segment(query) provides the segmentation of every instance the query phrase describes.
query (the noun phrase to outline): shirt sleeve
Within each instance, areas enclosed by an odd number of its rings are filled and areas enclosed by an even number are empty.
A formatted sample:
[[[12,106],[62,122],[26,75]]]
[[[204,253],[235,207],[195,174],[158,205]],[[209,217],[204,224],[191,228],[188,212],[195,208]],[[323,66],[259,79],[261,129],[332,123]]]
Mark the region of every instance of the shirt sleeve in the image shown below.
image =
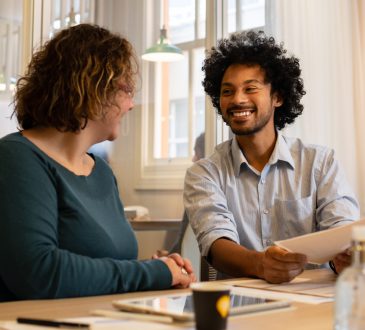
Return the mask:
[[[209,166],[206,160],[201,160],[193,165],[186,173],[184,192],[184,204],[190,223],[198,241],[199,247],[203,256],[208,256],[209,251],[211,246],[214,241],[220,238],[226,238],[240,244],[235,221],[232,213],[229,211],[225,195],[219,183],[220,181],[218,169],[213,166]]]
[[[141,290],[161,289],[170,288],[172,281],[171,273],[165,263],[159,260],[140,261],[134,260],[119,260],[108,258],[94,258],[73,253],[58,246],[58,205],[55,181],[55,177],[51,170],[42,159],[28,148],[24,147],[20,149],[9,143],[0,146],[0,259],[0,299],[1,297],[1,287],[5,286],[14,299],[31,299],[85,296],[127,292]]]
[[[358,220],[360,216],[359,205],[354,193],[349,183],[346,178],[344,171],[336,159],[333,150],[329,150],[323,159],[322,166],[316,175],[317,185],[317,207],[316,212],[317,224],[320,230],[347,224],[347,223]]]

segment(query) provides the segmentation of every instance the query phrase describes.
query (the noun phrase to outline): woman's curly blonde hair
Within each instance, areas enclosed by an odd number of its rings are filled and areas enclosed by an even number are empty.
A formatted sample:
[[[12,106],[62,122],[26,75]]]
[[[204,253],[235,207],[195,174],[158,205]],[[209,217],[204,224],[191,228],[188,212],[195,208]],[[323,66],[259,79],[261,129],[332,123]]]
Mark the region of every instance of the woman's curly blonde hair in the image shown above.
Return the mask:
[[[131,93],[135,88],[135,79],[138,69],[136,57],[132,45],[125,39],[99,26],[87,24],[81,24],[76,26],[60,31],[39,50],[33,56],[25,75],[18,80],[14,102],[14,113],[21,129],[29,129],[35,127],[54,127],[63,132],[77,132],[85,127],[89,119],[93,120],[102,118],[105,114],[105,106],[113,104],[114,96],[120,87],[121,80]]]

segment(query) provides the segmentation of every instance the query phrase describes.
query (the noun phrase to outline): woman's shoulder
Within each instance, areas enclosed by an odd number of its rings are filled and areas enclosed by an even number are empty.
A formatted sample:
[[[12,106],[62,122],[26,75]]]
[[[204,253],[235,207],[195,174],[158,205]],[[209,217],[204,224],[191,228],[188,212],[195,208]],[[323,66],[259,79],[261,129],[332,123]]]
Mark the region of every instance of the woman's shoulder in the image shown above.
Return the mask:
[[[22,142],[22,139],[24,139],[20,132],[14,132],[0,138],[0,145],[9,144],[7,143],[16,142]]]
[[[29,159],[29,154],[35,151],[31,144],[27,139],[22,136],[20,132],[15,132],[5,136],[0,139],[0,157],[4,160],[13,158],[24,159]]]

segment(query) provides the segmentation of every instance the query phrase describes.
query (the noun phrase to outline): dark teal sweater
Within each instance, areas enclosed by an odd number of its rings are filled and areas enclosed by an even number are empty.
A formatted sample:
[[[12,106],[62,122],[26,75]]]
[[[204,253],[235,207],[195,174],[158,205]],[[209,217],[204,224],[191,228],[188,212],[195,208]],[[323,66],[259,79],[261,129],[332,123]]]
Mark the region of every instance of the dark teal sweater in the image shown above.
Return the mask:
[[[0,139],[0,301],[85,296],[118,293],[141,290],[162,289],[170,287],[172,279],[167,267],[161,260],[137,261],[138,246],[133,231],[125,217],[115,178],[109,166],[100,158],[94,157],[95,165],[90,176],[77,176],[49,157],[18,132]]]

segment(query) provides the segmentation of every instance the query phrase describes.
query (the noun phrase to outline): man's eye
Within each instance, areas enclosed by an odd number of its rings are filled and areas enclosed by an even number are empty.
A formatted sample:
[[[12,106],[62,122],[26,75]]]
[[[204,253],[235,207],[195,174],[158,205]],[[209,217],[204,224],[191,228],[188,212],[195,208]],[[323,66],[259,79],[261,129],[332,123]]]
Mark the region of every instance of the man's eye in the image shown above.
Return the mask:
[[[251,93],[256,91],[257,89],[257,88],[253,86],[254,87],[248,87],[245,89],[246,93]]]
[[[223,89],[225,90],[221,90],[221,95],[224,96],[231,95],[232,93],[232,91],[231,90]]]

